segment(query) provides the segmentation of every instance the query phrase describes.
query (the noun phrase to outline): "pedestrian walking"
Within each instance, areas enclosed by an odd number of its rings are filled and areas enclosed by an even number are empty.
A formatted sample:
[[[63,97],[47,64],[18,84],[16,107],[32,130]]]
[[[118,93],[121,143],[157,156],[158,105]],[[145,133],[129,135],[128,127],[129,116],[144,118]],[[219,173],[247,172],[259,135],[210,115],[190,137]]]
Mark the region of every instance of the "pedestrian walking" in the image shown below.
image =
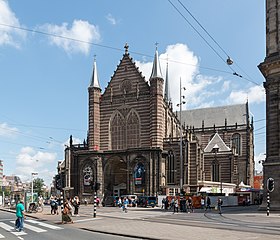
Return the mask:
[[[205,211],[207,211],[207,209],[211,210],[211,200],[209,196],[207,196],[206,201],[206,206]]]
[[[24,207],[22,199],[21,202],[20,200],[16,206],[16,217],[17,217],[16,221],[16,225],[15,227],[17,231],[23,231],[23,226],[25,214],[24,216]]]
[[[193,198],[189,197],[187,202],[188,208],[188,213],[193,212],[194,212],[193,208],[193,204],[192,199]]]
[[[127,209],[129,202],[127,198],[125,197],[123,201],[123,205],[122,208],[123,206],[123,210],[126,214],[127,213]]]
[[[163,197],[162,202],[161,209],[165,209],[165,203],[166,199],[164,198]]]
[[[176,211],[178,214],[178,199],[175,199],[174,202],[174,208],[173,215]]]
[[[201,209],[204,209],[205,207],[205,198],[203,196],[201,199]]]
[[[73,221],[71,217],[71,211],[70,213],[71,209],[68,201],[67,199],[64,203],[64,205],[62,213],[62,224],[67,223],[73,223]]]
[[[74,216],[80,216],[78,214],[80,203],[78,196],[75,196],[73,200],[74,214]]]
[[[51,210],[51,215],[56,214],[58,214],[58,207],[57,198],[52,196],[51,196],[50,200]]]
[[[221,216],[222,212],[222,208],[223,200],[220,198],[218,198],[217,204],[219,213]]]
[[[165,201],[165,207],[164,205],[166,211],[167,209],[168,211],[169,202],[167,197]]]

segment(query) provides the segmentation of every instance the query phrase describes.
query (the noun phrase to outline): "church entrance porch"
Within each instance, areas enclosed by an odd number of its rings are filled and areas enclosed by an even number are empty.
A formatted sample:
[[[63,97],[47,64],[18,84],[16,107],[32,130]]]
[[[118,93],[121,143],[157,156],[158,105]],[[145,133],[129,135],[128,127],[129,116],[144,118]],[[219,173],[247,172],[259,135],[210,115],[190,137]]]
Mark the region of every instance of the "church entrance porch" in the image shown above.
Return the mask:
[[[109,160],[105,167],[104,174],[104,195],[105,197],[110,196],[119,196],[128,194],[127,185],[127,175],[128,175],[126,163],[120,158],[114,158]]]

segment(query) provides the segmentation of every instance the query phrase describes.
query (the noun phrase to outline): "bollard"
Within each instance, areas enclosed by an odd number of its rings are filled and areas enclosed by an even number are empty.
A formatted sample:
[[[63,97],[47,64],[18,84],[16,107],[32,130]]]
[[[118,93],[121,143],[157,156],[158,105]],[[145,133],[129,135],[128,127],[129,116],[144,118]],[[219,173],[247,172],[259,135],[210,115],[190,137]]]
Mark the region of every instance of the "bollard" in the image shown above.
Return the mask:
[[[96,204],[96,200],[97,196],[96,195],[96,190],[94,193],[94,208],[93,217],[96,218],[96,206],[97,208]]]
[[[63,221],[63,192],[61,191],[60,195],[60,199],[61,211],[62,223]]]
[[[269,212],[270,208],[269,210],[270,206],[270,198],[269,191],[267,191],[267,216],[269,216]]]

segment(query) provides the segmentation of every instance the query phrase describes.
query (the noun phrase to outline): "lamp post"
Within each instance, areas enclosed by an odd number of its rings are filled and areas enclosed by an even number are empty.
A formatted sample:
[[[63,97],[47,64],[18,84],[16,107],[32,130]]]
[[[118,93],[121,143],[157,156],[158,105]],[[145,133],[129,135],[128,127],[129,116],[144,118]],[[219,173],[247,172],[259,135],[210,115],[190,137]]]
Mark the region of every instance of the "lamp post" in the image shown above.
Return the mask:
[[[181,117],[182,113],[182,104],[186,104],[186,102],[181,100],[186,98],[184,97],[186,96],[182,96],[182,90],[181,81],[181,77],[180,79],[180,103],[176,105],[179,106],[180,106],[180,191],[184,190],[183,189],[183,162],[182,145],[182,115]],[[183,86],[183,90],[186,90],[185,86],[184,88]]]
[[[33,203],[33,177],[39,174],[37,173],[31,173],[31,203]]]
[[[218,167],[219,166],[218,172],[216,167],[215,168],[216,175],[218,173],[219,173],[220,183],[220,191],[222,195],[222,188],[223,190],[222,185],[222,180],[221,167],[219,163]],[[213,149],[215,156],[215,167],[216,165],[217,167],[217,154],[219,150],[219,147],[216,143],[213,148]]]

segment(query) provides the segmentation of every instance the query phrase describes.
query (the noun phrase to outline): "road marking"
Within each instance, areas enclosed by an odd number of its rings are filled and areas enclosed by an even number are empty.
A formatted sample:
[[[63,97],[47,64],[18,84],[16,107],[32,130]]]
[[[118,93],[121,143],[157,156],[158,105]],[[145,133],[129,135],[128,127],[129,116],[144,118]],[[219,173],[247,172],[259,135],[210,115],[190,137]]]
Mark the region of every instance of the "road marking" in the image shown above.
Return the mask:
[[[78,222],[84,222],[88,221],[99,220],[103,218],[87,218],[89,219],[84,219],[76,220],[75,223]]]
[[[24,228],[26,228],[33,231],[38,233],[47,232],[47,230],[36,227],[25,223],[24,226]]]
[[[15,232],[13,231],[14,229],[15,228],[2,222],[0,222],[0,227],[7,231],[12,233],[13,234],[17,236],[26,235],[27,233],[20,231],[22,232]]]
[[[58,230],[63,229],[63,228],[49,224],[33,220],[28,220],[30,219],[26,220],[26,222],[37,224],[44,227],[55,230]]]
[[[0,238],[6,238],[1,234],[0,234]]]

